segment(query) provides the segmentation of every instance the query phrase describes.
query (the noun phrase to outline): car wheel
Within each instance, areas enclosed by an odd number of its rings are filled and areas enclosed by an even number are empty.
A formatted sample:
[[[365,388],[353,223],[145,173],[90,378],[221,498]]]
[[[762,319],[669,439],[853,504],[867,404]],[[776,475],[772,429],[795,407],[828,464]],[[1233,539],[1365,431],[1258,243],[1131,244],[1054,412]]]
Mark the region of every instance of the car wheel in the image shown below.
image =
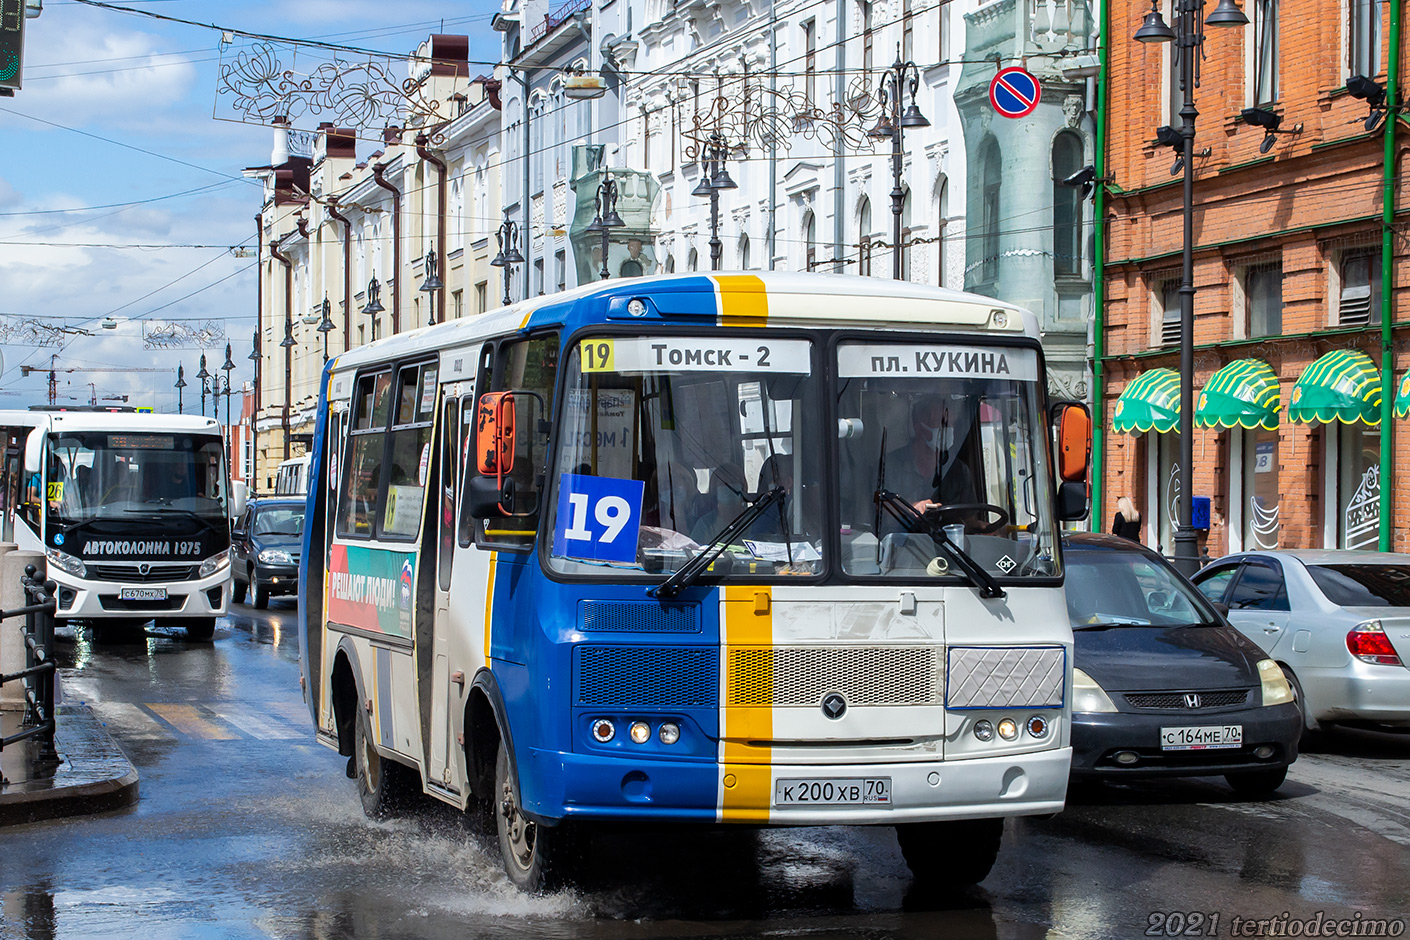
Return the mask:
[[[574,834],[566,821],[555,827],[544,826],[530,820],[522,813],[517,781],[512,773],[506,747],[501,740],[497,752],[492,807],[503,864],[510,881],[520,890],[535,893],[555,887],[568,878],[576,851]]]
[[[1302,730],[1299,741],[1300,750],[1316,744],[1322,740],[1325,727],[1321,722],[1309,716],[1302,687],[1294,672],[1285,664],[1280,664],[1292,690],[1294,701],[1301,717],[1301,724]]]
[[[245,599],[247,590],[247,583],[236,578],[232,583],[231,603],[243,603]]]
[[[268,608],[270,596],[269,589],[256,580],[252,582],[253,598],[253,605],[256,609],[263,610]]]
[[[417,781],[412,770],[394,761],[383,758],[376,749],[370,729],[371,718],[365,709],[359,708],[354,734],[354,773],[363,810],[367,817],[376,820],[384,820],[406,809],[415,798]]]
[[[1285,781],[1287,773],[1287,766],[1281,768],[1226,774],[1225,779],[1237,794],[1246,798],[1257,799],[1266,798],[1276,791]]]
[[[145,626],[148,621],[133,619],[121,619],[105,618],[89,621],[88,626],[91,641],[98,644],[120,644],[141,642],[146,640]]]
[[[208,618],[190,618],[183,623],[188,640],[195,641],[209,641],[213,639],[216,619],[211,617]]]
[[[898,841],[906,861],[915,879],[939,887],[961,887],[978,883],[988,876],[996,860],[1000,848],[1004,821],[1000,819],[989,819],[903,824],[896,827]]]

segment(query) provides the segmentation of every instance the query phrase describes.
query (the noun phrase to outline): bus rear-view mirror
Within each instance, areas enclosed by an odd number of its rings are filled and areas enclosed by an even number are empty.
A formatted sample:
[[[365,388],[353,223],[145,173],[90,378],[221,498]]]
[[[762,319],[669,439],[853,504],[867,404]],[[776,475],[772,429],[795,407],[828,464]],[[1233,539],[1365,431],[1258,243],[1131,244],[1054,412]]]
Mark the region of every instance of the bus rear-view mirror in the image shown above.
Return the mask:
[[[1059,480],[1063,482],[1085,482],[1090,462],[1092,430],[1091,416],[1085,405],[1073,402],[1057,405],[1057,469]]]
[[[229,517],[232,521],[240,518],[246,509],[248,494],[247,484],[241,481],[232,481],[231,486],[231,498],[229,508]]]
[[[482,519],[494,516],[511,516],[515,509],[515,485],[512,478],[506,477],[501,481],[491,476],[473,476],[467,482],[467,498],[469,502],[469,512],[473,517]]]
[[[512,392],[491,392],[480,396],[477,407],[476,434],[476,448],[479,473],[485,476],[494,476],[497,489],[504,477],[512,472],[515,455],[515,424],[516,414]]]
[[[31,430],[27,437],[24,454],[24,469],[27,476],[31,476],[40,472],[42,461],[45,431],[41,428],[37,427]]]

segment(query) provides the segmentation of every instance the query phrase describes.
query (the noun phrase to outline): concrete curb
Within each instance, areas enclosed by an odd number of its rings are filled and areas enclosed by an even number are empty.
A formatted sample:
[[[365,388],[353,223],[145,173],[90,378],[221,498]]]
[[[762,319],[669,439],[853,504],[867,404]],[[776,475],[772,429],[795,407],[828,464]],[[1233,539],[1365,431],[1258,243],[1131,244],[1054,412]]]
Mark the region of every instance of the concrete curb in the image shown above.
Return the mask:
[[[0,826],[13,825],[60,817],[101,812],[132,805],[138,798],[138,773],[102,724],[86,705],[62,705],[57,707],[56,749],[63,761],[50,771],[24,770],[30,767],[27,760],[16,761],[11,751],[29,753],[26,742],[5,750],[5,775],[11,782],[0,788]]]

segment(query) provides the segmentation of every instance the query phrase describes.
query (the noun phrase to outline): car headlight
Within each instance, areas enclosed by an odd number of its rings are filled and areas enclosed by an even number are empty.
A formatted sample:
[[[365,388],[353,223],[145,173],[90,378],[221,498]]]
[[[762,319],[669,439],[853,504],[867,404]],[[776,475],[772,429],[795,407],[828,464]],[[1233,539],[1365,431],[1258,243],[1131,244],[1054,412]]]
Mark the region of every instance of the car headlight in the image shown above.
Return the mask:
[[[1265,659],[1257,663],[1262,690],[1262,705],[1269,706],[1292,702],[1294,698],[1290,684],[1279,665],[1271,659]]]
[[[1073,668],[1073,711],[1091,713],[1113,713],[1118,710],[1105,691],[1081,669]]]
[[[79,578],[86,578],[88,574],[83,561],[76,557],[52,548],[47,548],[45,553],[48,560],[64,572]]]
[[[229,551],[224,551],[203,561],[198,570],[198,577],[203,578],[210,576],[228,567],[230,563]]]
[[[268,565],[293,565],[293,558],[288,552],[276,549],[264,549],[259,552],[258,557],[259,562]]]

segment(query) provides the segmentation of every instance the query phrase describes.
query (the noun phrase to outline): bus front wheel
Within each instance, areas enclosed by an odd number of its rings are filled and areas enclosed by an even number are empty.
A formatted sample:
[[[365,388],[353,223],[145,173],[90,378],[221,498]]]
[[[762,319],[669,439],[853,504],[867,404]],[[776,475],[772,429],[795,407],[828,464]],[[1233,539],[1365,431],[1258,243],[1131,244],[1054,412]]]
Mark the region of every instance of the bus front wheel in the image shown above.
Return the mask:
[[[354,733],[354,747],[355,777],[364,813],[370,819],[383,820],[395,815],[410,803],[414,792],[411,769],[382,757],[376,749],[370,726],[371,717],[366,710],[359,708]]]
[[[936,885],[960,887],[977,883],[987,877],[996,860],[1000,847],[1004,820],[990,819],[903,824],[896,827],[898,839],[903,855],[915,879]]]
[[[511,770],[506,747],[501,740],[496,758],[492,807],[503,864],[510,880],[520,890],[533,893],[555,887],[566,879],[573,851],[571,830],[567,821],[555,827],[543,826],[528,819],[522,812],[518,785]]]

